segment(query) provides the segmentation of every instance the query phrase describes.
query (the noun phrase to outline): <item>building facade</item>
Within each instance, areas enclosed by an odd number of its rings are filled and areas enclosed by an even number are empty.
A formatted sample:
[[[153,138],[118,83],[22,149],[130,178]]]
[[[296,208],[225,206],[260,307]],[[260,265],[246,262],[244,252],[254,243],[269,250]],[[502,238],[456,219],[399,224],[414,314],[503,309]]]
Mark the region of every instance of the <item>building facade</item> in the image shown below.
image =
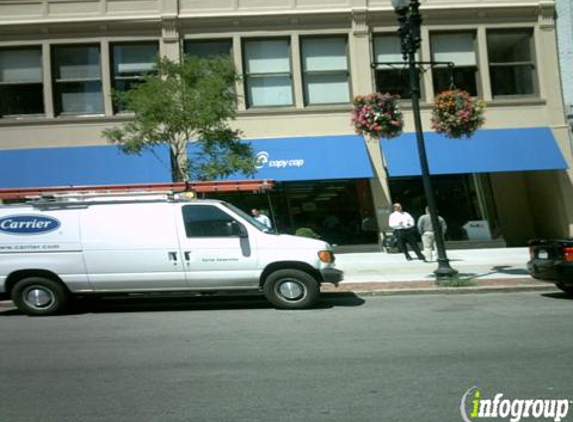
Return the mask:
[[[563,89],[565,108],[571,129],[573,132],[573,73],[567,70],[573,68],[573,4],[567,0],[556,0],[557,28],[558,41]]]
[[[333,243],[376,243],[386,230],[392,202],[398,201],[417,217],[425,208],[406,74],[402,61],[395,13],[387,0],[0,0],[0,188],[168,181],[170,174],[168,153],[161,148],[138,157],[122,155],[100,135],[103,129],[128,121],[130,113],[113,103],[112,90],[126,90],[151,68],[157,54],[177,60],[184,54],[199,55],[230,54],[243,77],[236,85],[238,117],[234,123],[257,153],[258,178],[272,178],[280,183],[270,196],[235,194],[219,195],[245,208],[257,206],[272,214],[278,228],[289,232],[308,226]],[[571,237],[573,228],[572,154],[560,82],[554,1],[541,0],[422,0],[423,27],[420,61],[454,62],[453,75],[444,67],[425,67],[422,76],[422,110],[430,165],[438,206],[449,224],[448,240],[498,240],[510,245],[524,245],[530,237]],[[452,84],[486,100],[487,124],[473,139],[451,140],[430,133],[431,98]],[[349,121],[352,97],[376,91],[400,93],[406,122],[405,134],[395,140],[366,141],[354,133]]]

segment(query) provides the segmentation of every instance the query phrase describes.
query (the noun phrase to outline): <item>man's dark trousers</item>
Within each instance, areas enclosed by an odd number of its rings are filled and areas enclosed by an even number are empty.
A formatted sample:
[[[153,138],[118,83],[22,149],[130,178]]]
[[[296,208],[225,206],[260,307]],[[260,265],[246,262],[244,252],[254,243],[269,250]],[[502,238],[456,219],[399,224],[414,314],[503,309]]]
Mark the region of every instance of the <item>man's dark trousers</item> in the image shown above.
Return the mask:
[[[398,243],[400,248],[403,252],[407,260],[412,260],[408,252],[407,244],[409,244],[420,260],[426,260],[420,249],[417,242],[416,229],[414,228],[395,230],[395,234],[397,235]]]

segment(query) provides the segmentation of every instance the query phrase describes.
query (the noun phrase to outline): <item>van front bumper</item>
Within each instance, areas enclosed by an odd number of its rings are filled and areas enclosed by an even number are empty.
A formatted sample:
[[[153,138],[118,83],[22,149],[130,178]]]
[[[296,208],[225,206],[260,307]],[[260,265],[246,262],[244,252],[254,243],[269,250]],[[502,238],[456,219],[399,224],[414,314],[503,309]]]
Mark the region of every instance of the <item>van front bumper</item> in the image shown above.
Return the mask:
[[[337,285],[339,282],[343,280],[344,276],[344,275],[343,271],[333,268],[327,268],[320,271],[322,277],[322,281],[325,283],[329,283]]]

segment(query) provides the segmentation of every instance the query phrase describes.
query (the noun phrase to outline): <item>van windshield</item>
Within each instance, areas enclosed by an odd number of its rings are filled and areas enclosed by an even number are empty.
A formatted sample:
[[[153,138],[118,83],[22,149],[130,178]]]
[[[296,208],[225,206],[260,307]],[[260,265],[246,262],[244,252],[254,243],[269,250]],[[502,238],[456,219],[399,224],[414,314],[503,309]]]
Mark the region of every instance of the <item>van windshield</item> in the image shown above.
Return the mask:
[[[270,229],[265,225],[256,220],[255,218],[250,215],[239,208],[229,203],[224,202],[223,205],[242,217],[244,219],[254,226],[259,230],[266,233],[276,233],[276,230]]]

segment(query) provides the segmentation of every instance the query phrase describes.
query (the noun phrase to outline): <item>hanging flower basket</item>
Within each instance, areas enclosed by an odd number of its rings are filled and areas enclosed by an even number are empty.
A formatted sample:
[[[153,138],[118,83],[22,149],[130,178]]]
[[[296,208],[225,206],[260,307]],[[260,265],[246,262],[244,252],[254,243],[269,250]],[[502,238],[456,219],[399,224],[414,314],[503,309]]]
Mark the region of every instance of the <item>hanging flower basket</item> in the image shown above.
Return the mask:
[[[402,113],[397,102],[400,97],[389,94],[374,93],[361,96],[356,96],[353,101],[353,108],[351,120],[356,132],[356,133],[377,139],[381,137],[388,138],[393,138],[399,136],[402,132],[404,124]]]
[[[448,90],[439,94],[434,98],[434,102],[431,120],[432,129],[450,138],[455,138],[470,137],[484,124],[485,120],[484,114],[485,110],[485,103],[481,100],[472,98],[468,92],[460,90]]]

